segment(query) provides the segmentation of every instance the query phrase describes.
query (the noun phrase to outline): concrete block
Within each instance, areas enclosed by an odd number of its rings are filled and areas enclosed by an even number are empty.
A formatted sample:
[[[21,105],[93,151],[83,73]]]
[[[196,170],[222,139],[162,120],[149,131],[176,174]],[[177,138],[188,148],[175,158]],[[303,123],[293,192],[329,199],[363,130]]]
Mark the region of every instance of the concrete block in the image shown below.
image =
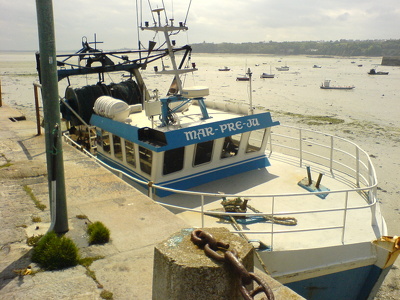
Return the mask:
[[[176,233],[166,240],[156,245],[154,257],[153,286],[153,292],[152,297],[154,300],[169,299],[243,299],[239,290],[239,275],[227,263],[217,261],[206,256],[205,252],[196,245],[190,240],[190,236],[193,229],[184,229]],[[229,250],[236,249],[239,258],[247,271],[253,272],[254,264],[253,256],[254,249],[248,242],[224,228],[204,228],[204,230],[212,234],[215,240],[230,244]]]

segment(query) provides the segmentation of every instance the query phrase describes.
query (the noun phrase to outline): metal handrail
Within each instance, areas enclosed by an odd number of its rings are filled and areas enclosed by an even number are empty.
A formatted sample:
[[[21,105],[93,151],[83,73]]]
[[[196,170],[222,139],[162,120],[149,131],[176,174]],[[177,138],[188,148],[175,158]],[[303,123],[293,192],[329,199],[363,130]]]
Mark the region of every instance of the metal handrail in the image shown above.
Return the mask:
[[[346,174],[355,180],[354,184],[355,188],[317,192],[313,192],[278,194],[224,194],[224,197],[240,197],[252,198],[259,197],[272,198],[272,212],[272,216],[319,213],[331,211],[343,211],[343,223],[338,226],[331,226],[300,229],[277,230],[273,228],[269,231],[246,231],[246,234],[259,233],[266,233],[271,234],[271,241],[273,245],[273,235],[283,233],[303,231],[312,231],[328,229],[342,229],[342,243],[344,243],[344,237],[346,225],[346,218],[348,211],[353,210],[367,208],[371,208],[377,204],[376,193],[377,182],[375,170],[368,154],[353,142],[342,138],[320,132],[306,129],[302,129],[291,126],[280,125],[279,127],[293,129],[299,132],[297,137],[282,135],[271,132],[269,155],[271,156],[274,152],[273,148],[278,147],[285,149],[289,149],[298,153],[297,157],[290,154],[285,154],[299,159],[299,166],[303,165],[304,155],[315,156],[328,164],[326,165],[312,161],[308,157],[307,161],[319,164],[329,168],[332,173],[334,170],[340,173],[343,172],[334,168],[334,165],[344,167],[353,172],[354,175]],[[303,196],[325,194],[334,194],[343,192],[345,199],[344,207],[338,208],[298,211],[275,212],[275,198],[288,197],[299,197]],[[200,209],[192,209],[185,207],[168,204],[157,201],[160,204],[167,207],[185,211],[197,212],[201,215],[202,227],[205,227],[205,221],[204,216],[208,213],[204,208],[204,197],[210,197],[221,198],[221,194],[217,193],[204,193],[174,189],[156,185],[156,184],[137,179],[118,169],[111,167],[98,159],[80,145],[73,141],[68,135],[64,135],[67,141],[79,148],[102,165],[111,170],[125,176],[131,180],[148,187],[148,195],[152,199],[154,189],[162,190],[174,193],[196,196],[200,197]],[[365,205],[350,207],[348,205],[349,192],[354,192],[359,193],[364,192],[368,200]],[[315,153],[304,150],[303,141],[316,146],[323,147],[329,150],[329,158]],[[304,133],[318,134],[324,137],[329,137],[330,141],[330,146],[307,140],[303,140]],[[290,147],[286,145],[273,142],[273,137],[282,137],[297,141],[299,146],[298,148]],[[351,168],[349,165],[334,160],[334,154],[337,151],[355,162],[355,167]],[[336,147],[334,141],[340,141],[354,147],[355,151],[354,155]],[[235,213],[235,216],[260,216],[271,215],[266,213]],[[233,214],[213,211],[213,215],[228,216]],[[376,223],[375,218],[372,218],[372,225],[381,225]],[[232,230],[232,232],[240,233],[240,230]],[[364,186],[360,188],[361,181]]]

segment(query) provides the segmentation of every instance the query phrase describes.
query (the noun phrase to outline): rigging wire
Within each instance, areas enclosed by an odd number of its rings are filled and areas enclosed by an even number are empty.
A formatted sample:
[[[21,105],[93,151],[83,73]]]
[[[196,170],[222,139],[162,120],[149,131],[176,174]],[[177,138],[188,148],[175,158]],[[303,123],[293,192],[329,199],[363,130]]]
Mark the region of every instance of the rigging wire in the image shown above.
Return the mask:
[[[139,27],[139,22],[141,26],[142,24],[142,10],[140,10],[140,15],[141,13],[140,19],[140,23],[139,20],[139,13],[138,4],[138,0],[136,0],[136,18],[137,28],[138,50],[141,50],[140,34]],[[141,52],[139,52],[139,58],[141,59],[142,57]]]
[[[166,22],[167,25],[168,23],[168,19],[167,14],[165,8],[164,0],[162,0],[162,4],[164,9],[164,13]],[[161,24],[158,25],[161,26]]]
[[[107,75],[110,81],[110,82],[115,83],[113,79],[110,74],[110,73],[107,72]]]
[[[185,18],[184,23],[185,26],[186,24],[186,23],[190,9],[192,1],[193,0],[190,0],[189,4]]]
[[[156,21],[154,16],[153,13],[151,13],[152,19],[153,17],[153,23],[156,24]],[[151,12],[153,11],[152,7],[150,3],[150,0],[148,0],[148,2],[150,9]]]
[[[174,0],[171,0],[172,14],[172,20],[174,20]]]

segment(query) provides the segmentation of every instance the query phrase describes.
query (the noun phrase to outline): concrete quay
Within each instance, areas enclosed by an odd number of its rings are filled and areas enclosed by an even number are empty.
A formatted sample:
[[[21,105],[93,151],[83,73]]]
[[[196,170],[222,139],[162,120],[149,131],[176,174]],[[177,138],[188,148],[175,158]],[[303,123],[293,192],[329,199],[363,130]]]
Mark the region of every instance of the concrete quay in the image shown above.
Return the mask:
[[[67,235],[78,245],[82,257],[103,256],[90,266],[91,276],[89,276],[86,268],[80,265],[60,271],[42,271],[30,261],[31,248],[25,243],[28,237],[46,233],[50,225],[48,186],[44,135],[36,136],[36,123],[26,120],[16,121],[23,114],[3,104],[0,108],[0,299],[102,299],[101,292],[106,291],[112,292],[112,299],[152,299],[153,262],[155,246],[177,232],[190,226],[180,219],[71,146],[64,144],[63,149],[69,228]],[[84,214],[91,222],[100,221],[111,230],[111,242],[101,246],[89,246],[86,239],[85,220],[76,217]],[[285,287],[266,276],[267,280],[274,292],[276,299],[303,299]],[[33,266],[34,275],[19,276],[13,271],[25,268],[29,265]],[[47,206],[43,211],[36,207],[33,198]]]

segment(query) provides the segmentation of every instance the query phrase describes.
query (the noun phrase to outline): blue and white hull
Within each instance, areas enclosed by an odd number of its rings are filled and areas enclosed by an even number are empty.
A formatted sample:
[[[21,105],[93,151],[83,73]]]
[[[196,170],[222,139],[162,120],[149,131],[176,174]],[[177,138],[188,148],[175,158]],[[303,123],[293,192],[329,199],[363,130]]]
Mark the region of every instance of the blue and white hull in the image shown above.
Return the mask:
[[[370,243],[362,243],[315,249],[309,249],[289,251],[261,253],[263,259],[270,269],[273,277],[305,298],[310,300],[357,299],[362,300],[374,298],[391,267],[400,252],[400,237],[383,237]],[[274,267],[279,268],[279,272],[273,272]]]

